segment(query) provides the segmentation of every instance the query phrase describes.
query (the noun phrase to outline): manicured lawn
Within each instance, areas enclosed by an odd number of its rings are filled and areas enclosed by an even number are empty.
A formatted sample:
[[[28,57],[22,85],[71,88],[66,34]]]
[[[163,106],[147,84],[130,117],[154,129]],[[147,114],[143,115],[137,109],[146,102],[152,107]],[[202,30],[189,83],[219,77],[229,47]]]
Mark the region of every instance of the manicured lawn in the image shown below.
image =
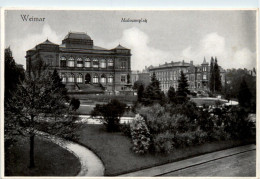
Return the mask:
[[[105,176],[112,176],[130,172],[135,171],[146,168],[171,162],[176,161],[198,155],[220,150],[237,146],[244,144],[243,142],[239,141],[223,141],[219,142],[209,143],[199,146],[195,146],[182,149],[178,149],[174,152],[169,155],[154,155],[150,154],[142,155],[135,154],[131,149],[132,145],[131,140],[119,132],[117,133],[107,133],[104,128],[103,125],[85,124],[83,128],[79,131],[80,135],[80,143],[90,148],[100,157],[103,162],[105,166]]]
[[[32,169],[28,169],[29,161],[29,142],[27,138],[21,138],[11,149],[10,161],[5,163],[6,167],[5,175],[8,176],[75,176],[79,171],[81,166],[79,160],[73,155],[66,150],[53,143],[47,141],[37,137],[35,139],[35,163],[36,167]]]

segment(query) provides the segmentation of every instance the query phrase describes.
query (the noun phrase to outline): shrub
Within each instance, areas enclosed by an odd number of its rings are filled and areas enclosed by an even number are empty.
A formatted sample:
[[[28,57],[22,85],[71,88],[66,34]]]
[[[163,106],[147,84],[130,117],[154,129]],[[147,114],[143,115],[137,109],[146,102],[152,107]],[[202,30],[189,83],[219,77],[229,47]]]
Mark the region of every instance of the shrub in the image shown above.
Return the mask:
[[[135,118],[131,124],[130,124],[132,140],[133,144],[133,151],[136,153],[142,154],[146,153],[149,149],[150,143],[150,134],[148,129],[143,118],[138,113]]]
[[[224,129],[232,138],[239,139],[248,138],[252,136],[253,136],[253,130],[255,125],[248,117],[248,113],[242,108],[238,106],[231,108],[230,112],[225,115],[224,125]]]
[[[159,153],[163,153],[167,154],[171,153],[174,149],[175,143],[174,144],[174,139],[175,135],[171,133],[167,132],[163,133],[162,133],[155,136],[153,142],[153,147],[155,151],[155,152]]]
[[[208,141],[208,133],[204,131],[200,130],[196,130],[194,133],[195,137],[193,142],[194,142],[195,145],[199,145],[204,143]]]
[[[193,140],[195,139],[191,139],[189,138],[193,135],[189,135],[188,133],[177,133],[175,136],[175,140],[174,138],[175,143],[175,147],[178,148],[183,148],[189,145],[188,144],[189,142],[190,144],[192,140]]]
[[[70,102],[70,106],[72,107],[72,110],[76,111],[80,106],[80,100],[78,99],[72,98]]]
[[[99,118],[104,125],[106,126],[107,130],[107,131],[111,132],[115,131],[119,131],[120,121],[120,119],[123,115],[126,110],[126,104],[122,103],[115,99],[111,100],[108,104],[101,105],[97,104],[91,112],[91,116],[94,117],[99,117]]]
[[[131,138],[131,133],[130,124],[128,123],[124,123],[120,125],[120,131],[124,133],[124,135],[125,135],[130,138]]]
[[[170,106],[166,107],[169,108],[166,110],[169,110],[172,115],[175,114],[179,114],[187,116],[190,120],[191,122],[195,120],[196,119],[198,119],[198,110],[195,103],[191,101],[187,101],[186,103],[175,105],[177,106]]]

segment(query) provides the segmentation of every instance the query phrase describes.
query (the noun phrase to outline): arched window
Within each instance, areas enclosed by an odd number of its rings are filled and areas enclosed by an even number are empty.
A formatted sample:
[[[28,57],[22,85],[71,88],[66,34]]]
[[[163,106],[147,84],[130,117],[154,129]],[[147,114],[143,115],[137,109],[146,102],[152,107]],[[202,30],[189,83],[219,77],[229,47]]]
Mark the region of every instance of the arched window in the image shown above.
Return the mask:
[[[115,65],[114,64],[113,59],[108,59],[108,67],[111,68]]]
[[[83,83],[83,78],[82,74],[78,74],[76,80],[77,83]]]
[[[93,83],[98,83],[99,82],[99,78],[97,74],[94,74],[93,79]]]
[[[85,67],[87,67],[87,68],[91,67],[91,60],[88,58],[86,58],[85,61]]]
[[[68,74],[68,82],[74,82],[74,75],[75,74],[72,73]]]
[[[65,83],[66,83],[67,80],[66,75],[67,74],[62,73],[61,76],[62,82]]]
[[[82,58],[77,58],[77,67],[83,67],[83,62]]]
[[[108,78],[108,83],[113,83],[113,75],[109,75]]]
[[[105,59],[101,59],[100,62],[100,67],[102,68],[106,68],[106,60]]]
[[[68,61],[68,66],[70,67],[74,67],[74,58],[72,57],[70,57]]]
[[[101,77],[100,81],[102,82],[100,83],[106,83],[106,78],[105,74],[102,74]]]
[[[67,62],[66,64],[66,58],[65,57],[61,57],[60,63],[60,67],[66,67]]]
[[[93,66],[94,68],[98,68],[99,67],[99,63],[98,59],[93,59]]]
[[[91,75],[87,73],[85,76],[85,84],[87,84],[91,83]]]

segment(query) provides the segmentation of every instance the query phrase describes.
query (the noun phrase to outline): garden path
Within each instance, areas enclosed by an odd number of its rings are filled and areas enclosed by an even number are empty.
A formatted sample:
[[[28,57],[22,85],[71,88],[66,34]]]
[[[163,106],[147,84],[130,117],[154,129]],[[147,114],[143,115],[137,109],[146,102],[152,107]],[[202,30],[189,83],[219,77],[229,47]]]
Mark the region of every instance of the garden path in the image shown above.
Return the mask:
[[[92,151],[85,147],[74,142],[68,141],[58,137],[47,134],[43,132],[38,131],[38,133],[54,143],[67,150],[76,156],[79,160],[81,165],[81,169],[78,174],[77,176],[104,176],[104,171],[105,169],[103,164],[99,157],[95,155]]]

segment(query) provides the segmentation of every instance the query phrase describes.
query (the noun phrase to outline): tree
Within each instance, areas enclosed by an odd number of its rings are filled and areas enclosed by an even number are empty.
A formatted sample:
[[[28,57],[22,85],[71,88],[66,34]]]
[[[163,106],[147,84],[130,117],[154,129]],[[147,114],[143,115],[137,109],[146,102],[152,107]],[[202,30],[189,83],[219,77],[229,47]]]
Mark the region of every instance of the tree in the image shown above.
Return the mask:
[[[217,92],[221,92],[222,86],[221,80],[220,71],[217,61],[217,58],[215,57],[214,72],[214,81],[215,81],[214,85],[215,83],[214,88],[214,93],[215,91]]]
[[[252,95],[251,102],[251,112],[255,113],[256,111],[256,76],[255,76],[248,74],[248,73],[247,69],[229,69],[225,76],[227,81],[227,83],[226,87],[225,87],[230,98],[238,98],[241,82],[242,84],[243,78],[246,82],[247,86],[249,89]]]
[[[140,86],[141,87],[139,87],[137,92],[138,102],[141,102],[143,98],[144,92],[144,87],[142,83]]]
[[[215,80],[214,73],[214,61],[213,57],[211,57],[210,70],[210,74],[209,87],[211,92],[214,92],[215,86],[215,82],[214,78]]]
[[[18,88],[18,87],[23,81],[25,77],[24,70],[22,66],[16,64],[14,58],[13,60],[12,52],[10,48],[6,48],[5,51],[5,83],[4,102],[5,110],[4,115],[5,113],[4,123],[5,127],[4,130],[4,134],[5,154],[5,160],[8,161],[9,159],[9,148],[13,145],[16,140],[17,132],[15,131],[16,127],[16,125],[12,123],[12,118],[6,110],[6,106],[9,104],[12,97],[16,92]]]
[[[222,86],[221,80],[220,71],[217,61],[217,59],[215,56],[215,61],[213,57],[211,57],[210,71],[210,75],[209,86],[211,92],[213,93],[217,92],[221,92]]]
[[[176,94],[177,103],[180,104],[181,104],[187,101],[188,100],[187,95],[191,93],[190,92],[188,88],[189,85],[186,77],[184,73],[183,72],[182,70],[180,76],[180,77],[178,81],[178,88],[176,93],[177,95]]]
[[[100,120],[105,126],[108,132],[114,132],[119,130],[120,123],[120,119],[123,115],[126,110],[126,104],[122,103],[119,101],[115,99],[113,99],[107,104],[102,104],[104,105],[97,104],[91,112],[91,116],[94,117],[98,117]]]
[[[175,103],[176,101],[176,93],[174,87],[170,86],[170,87],[167,94],[169,102],[171,103]]]
[[[35,135],[40,131],[46,132],[50,134],[55,135],[68,139],[77,140],[77,135],[73,132],[78,129],[78,124],[76,123],[77,117],[74,116],[68,105],[66,105],[68,97],[65,93],[65,86],[58,85],[60,80],[54,80],[57,78],[53,78],[55,71],[52,75],[47,66],[45,65],[43,61],[39,60],[40,61],[36,61],[35,65],[30,72],[26,73],[24,82],[18,86],[18,88],[6,105],[5,111],[10,117],[11,121],[16,127],[15,129],[19,134],[29,138],[30,144],[30,158],[29,167],[31,168],[35,167],[34,154],[34,141]]]
[[[80,106],[80,100],[78,99],[72,98],[70,102],[71,109],[74,111],[76,111]]]
[[[10,48],[6,48],[8,49],[5,49],[5,101],[9,101],[8,100],[17,89],[17,87],[20,83],[21,84],[25,77],[24,71],[23,67],[16,64],[14,58],[13,60],[12,52]]]
[[[133,88],[133,89],[138,91],[139,88],[142,84],[144,88],[144,83],[142,81],[138,80],[136,81],[135,81],[132,88]]]
[[[242,82],[241,82],[238,95],[238,99],[240,106],[247,108],[250,108],[251,104],[251,101],[252,95],[250,91],[244,78],[243,78]]]
[[[144,92],[143,97],[142,104],[146,105],[150,105],[156,103],[164,104],[163,103],[165,102],[165,98],[164,94],[161,90],[160,88],[160,84],[156,77],[155,73],[154,72],[151,78],[151,82],[146,88]]]

